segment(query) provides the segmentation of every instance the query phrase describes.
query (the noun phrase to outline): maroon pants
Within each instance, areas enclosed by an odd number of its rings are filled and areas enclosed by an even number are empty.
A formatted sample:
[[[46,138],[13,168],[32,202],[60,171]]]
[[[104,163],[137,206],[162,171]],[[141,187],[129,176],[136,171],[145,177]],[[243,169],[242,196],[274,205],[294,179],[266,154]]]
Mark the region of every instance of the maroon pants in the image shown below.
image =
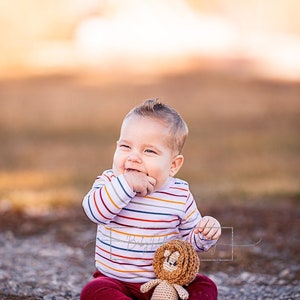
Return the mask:
[[[94,279],[85,285],[82,291],[80,296],[80,300],[140,300],[148,300],[150,299],[154,289],[153,289],[147,293],[141,293],[140,290],[141,283],[135,283],[123,282],[116,279],[110,278],[105,276],[98,271],[94,272]],[[189,300],[198,300],[202,299],[211,300],[217,300],[217,288],[214,282],[207,277],[203,275],[198,274],[194,281],[187,286],[186,289],[189,293]]]

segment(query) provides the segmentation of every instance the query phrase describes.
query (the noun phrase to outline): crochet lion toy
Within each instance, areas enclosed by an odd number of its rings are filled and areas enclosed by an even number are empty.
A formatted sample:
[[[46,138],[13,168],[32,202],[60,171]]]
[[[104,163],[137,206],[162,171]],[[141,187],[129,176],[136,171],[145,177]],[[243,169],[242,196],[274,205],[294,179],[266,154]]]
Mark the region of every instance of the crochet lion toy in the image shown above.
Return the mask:
[[[200,261],[196,251],[190,243],[180,240],[173,240],[162,245],[156,250],[153,261],[154,272],[157,278],[145,283],[141,286],[141,292],[145,293],[155,287],[151,300],[177,300],[178,298],[183,299],[188,299],[189,295],[187,290],[182,286],[186,286],[194,280],[198,272],[200,264]]]

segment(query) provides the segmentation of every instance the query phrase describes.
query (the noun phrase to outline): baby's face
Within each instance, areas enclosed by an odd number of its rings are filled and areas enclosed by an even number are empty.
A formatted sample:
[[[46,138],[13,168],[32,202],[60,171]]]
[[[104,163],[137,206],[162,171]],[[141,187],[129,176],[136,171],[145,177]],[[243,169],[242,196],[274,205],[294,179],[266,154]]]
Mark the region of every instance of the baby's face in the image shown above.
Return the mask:
[[[120,136],[115,152],[113,162],[113,168],[114,172],[117,176],[133,170],[145,173],[149,176],[155,178],[156,182],[155,189],[156,190],[163,186],[169,176],[174,176],[178,170],[175,166],[175,156],[168,143],[170,140],[170,131],[167,125],[161,121],[148,117],[143,117],[132,115],[125,119],[122,125]]]

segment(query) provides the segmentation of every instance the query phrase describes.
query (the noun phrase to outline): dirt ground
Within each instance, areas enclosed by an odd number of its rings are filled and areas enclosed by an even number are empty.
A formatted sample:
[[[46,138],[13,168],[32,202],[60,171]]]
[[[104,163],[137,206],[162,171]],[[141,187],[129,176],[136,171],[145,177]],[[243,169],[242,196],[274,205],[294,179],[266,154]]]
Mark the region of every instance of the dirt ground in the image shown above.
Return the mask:
[[[300,260],[299,256],[300,246],[299,242],[300,214],[299,204],[293,200],[288,200],[275,203],[251,203],[244,205],[229,203],[221,205],[216,203],[205,205],[205,215],[214,215],[219,219],[223,227],[223,236],[219,242],[220,246],[216,247],[215,253],[202,256],[201,270],[208,273],[222,271],[231,274],[243,270],[248,272],[257,273],[278,274],[286,268],[298,265],[298,270],[295,274],[296,278],[300,280]],[[57,242],[65,243],[75,247],[83,247],[86,254],[93,256],[94,246],[94,240],[90,241],[89,245],[79,245],[77,236],[78,232],[84,232],[88,235],[95,231],[95,226],[86,217],[79,206],[78,209],[71,208],[63,214],[54,214],[47,217],[30,217],[20,213],[1,213],[0,226],[1,231],[12,231],[16,237],[28,237],[34,235],[43,235],[49,232],[55,232]]]
[[[200,255],[201,261],[201,272],[211,274],[223,272],[229,276],[235,276],[244,272],[263,276],[267,274],[277,277],[284,272],[288,274],[288,285],[300,279],[299,237],[300,219],[300,211],[298,203],[293,200],[287,200],[276,203],[261,203],[257,202],[244,205],[229,203],[221,205],[214,203],[206,205],[205,212],[218,217],[224,227],[223,232],[224,236],[220,240],[213,254]],[[91,232],[95,232],[95,226],[88,221],[79,207],[76,209],[70,209],[64,213],[56,214],[46,217],[29,217],[21,213],[5,213],[1,215],[0,226],[1,232],[10,231],[18,238],[28,238],[32,236],[44,235],[48,232],[55,232],[56,243],[62,243],[72,247],[83,248],[86,256],[92,258],[94,254],[94,241],[80,246],[78,239],[78,232],[91,236]],[[31,300],[40,298],[11,296],[0,293],[0,299],[14,300],[21,299]],[[231,228],[233,228],[233,244],[231,244]],[[226,231],[229,226],[230,232]]]

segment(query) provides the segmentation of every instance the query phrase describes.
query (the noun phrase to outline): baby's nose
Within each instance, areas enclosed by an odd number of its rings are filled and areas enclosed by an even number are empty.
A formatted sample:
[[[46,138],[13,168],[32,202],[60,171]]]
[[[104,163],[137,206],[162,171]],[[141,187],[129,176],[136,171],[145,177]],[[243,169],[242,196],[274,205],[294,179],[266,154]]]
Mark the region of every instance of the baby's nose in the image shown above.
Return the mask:
[[[142,158],[141,157],[138,153],[134,152],[132,153],[128,156],[128,159],[129,161],[141,163],[142,162]]]

